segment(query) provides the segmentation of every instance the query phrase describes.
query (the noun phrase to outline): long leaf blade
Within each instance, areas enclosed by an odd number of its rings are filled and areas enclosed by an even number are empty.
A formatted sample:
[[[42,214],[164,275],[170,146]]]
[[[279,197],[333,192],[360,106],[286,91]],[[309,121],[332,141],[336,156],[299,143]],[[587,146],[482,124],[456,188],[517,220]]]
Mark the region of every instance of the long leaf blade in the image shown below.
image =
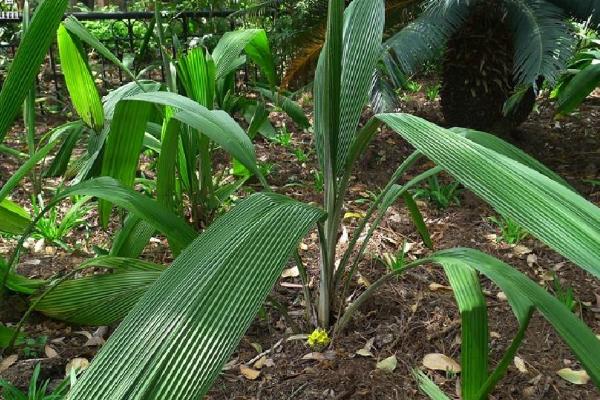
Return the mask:
[[[165,398],[190,399],[201,398],[206,392],[249,325],[280,273],[286,261],[297,244],[315,222],[323,216],[321,211],[274,194],[255,194],[219,219],[186,250],[150,289],[113,335],[67,398],[81,400],[102,398],[121,399],[161,399]]]
[[[595,206],[561,184],[505,156],[477,144],[459,135],[416,117],[404,114],[383,114],[378,117],[400,134],[425,155],[445,169],[464,185],[495,208],[499,213],[510,217],[538,238],[595,276],[600,276],[600,210]]]
[[[178,216],[162,206],[157,202],[136,192],[132,189],[124,186],[119,182],[109,177],[101,177],[82,182],[59,193],[48,206],[53,206],[65,198],[76,195],[93,196],[105,200],[125,209],[136,216],[148,222],[157,230],[165,234],[171,243],[177,244],[174,249],[176,253],[190,244],[197,236],[196,232],[183,220]]]
[[[149,103],[123,101],[118,103],[106,142],[102,165],[101,175],[115,178],[127,187],[132,187],[134,182],[140,155],[142,149],[146,125],[150,115],[151,107]],[[110,202],[100,201],[100,216],[103,227],[107,225],[111,209]]]
[[[596,385],[600,387],[600,342],[590,328],[586,325],[562,303],[537,284],[520,272],[495,258],[476,250],[470,249],[452,249],[436,253],[431,257],[434,262],[444,265],[463,263],[467,269],[473,268],[485,275],[497,284],[510,297],[520,297],[534,305],[553,326],[582,364]]]
[[[38,6],[32,19],[31,23],[20,44],[0,93],[0,143],[2,142],[7,132],[20,110],[25,99],[35,82],[36,76],[54,38],[57,29],[68,4],[68,0],[44,0]]]
[[[62,23],[58,30],[57,38],[62,70],[70,97],[74,107],[78,114],[87,125],[97,131],[103,128],[104,120],[104,113],[101,101],[82,47],[76,38],[72,37]]]
[[[110,269],[112,273],[86,276],[80,278],[61,282],[42,297],[36,305],[35,310],[53,318],[79,325],[109,325],[119,321],[127,314],[152,283],[156,282],[165,267],[154,264],[133,259],[106,256],[95,259],[85,263],[76,269],[81,270],[92,267]]]

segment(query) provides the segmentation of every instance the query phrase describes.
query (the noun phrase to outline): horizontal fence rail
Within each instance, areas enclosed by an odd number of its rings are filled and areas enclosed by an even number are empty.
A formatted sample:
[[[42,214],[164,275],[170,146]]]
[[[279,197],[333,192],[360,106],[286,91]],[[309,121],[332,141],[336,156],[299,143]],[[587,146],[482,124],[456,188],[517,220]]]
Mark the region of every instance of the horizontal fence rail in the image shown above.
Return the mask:
[[[135,11],[133,12],[78,12],[66,13],[64,17],[73,16],[82,21],[107,20],[145,19],[150,19],[154,18],[154,12]],[[196,18],[200,17],[209,18],[217,17],[224,18],[229,16],[236,12],[235,10],[203,10],[199,11],[185,11],[174,13],[166,12],[162,12],[162,16],[166,18],[170,17],[177,18],[181,17]],[[13,11],[2,11],[0,14],[0,24],[14,23],[18,23],[22,21],[22,13]]]

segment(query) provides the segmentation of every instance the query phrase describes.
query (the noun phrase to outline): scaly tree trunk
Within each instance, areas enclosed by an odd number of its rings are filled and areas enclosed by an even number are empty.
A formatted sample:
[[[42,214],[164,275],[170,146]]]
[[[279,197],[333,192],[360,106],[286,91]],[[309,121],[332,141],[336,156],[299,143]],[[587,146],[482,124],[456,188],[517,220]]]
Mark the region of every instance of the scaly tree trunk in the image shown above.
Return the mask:
[[[512,114],[505,117],[503,113],[503,105],[515,91],[515,83],[513,78],[514,54],[513,38],[507,22],[505,9],[501,5],[483,2],[475,8],[463,27],[449,40],[443,64],[443,81],[440,94],[443,113],[449,125],[458,126],[500,133],[511,130],[526,120],[533,108],[535,97],[533,89],[526,94],[520,104]]]

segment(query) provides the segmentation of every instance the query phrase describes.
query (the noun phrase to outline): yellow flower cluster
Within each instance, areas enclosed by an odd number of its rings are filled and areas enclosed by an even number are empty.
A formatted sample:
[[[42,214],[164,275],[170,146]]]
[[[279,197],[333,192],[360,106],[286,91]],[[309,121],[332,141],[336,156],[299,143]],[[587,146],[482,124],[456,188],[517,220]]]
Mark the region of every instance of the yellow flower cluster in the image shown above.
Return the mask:
[[[318,328],[311,333],[308,338],[307,341],[310,347],[321,346],[325,346],[329,344],[330,340],[329,336],[326,330]]]

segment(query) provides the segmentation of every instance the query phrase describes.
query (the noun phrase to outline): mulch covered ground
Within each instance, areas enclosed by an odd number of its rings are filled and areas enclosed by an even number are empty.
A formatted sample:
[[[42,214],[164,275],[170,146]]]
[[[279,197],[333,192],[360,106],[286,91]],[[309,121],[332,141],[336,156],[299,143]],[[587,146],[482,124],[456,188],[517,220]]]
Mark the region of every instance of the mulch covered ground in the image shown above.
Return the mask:
[[[460,320],[452,294],[440,269],[424,266],[385,287],[360,310],[344,335],[336,338],[332,346],[316,354],[303,340],[292,337],[291,326],[278,312],[266,305],[266,317],[256,320],[211,392],[209,399],[423,399],[412,376],[412,368],[422,368],[422,358],[429,353],[441,353],[458,361],[460,357]],[[596,333],[600,334],[600,285],[596,280],[538,241],[528,237],[516,247],[497,241],[498,230],[488,219],[495,211],[466,190],[461,194],[461,204],[442,211],[426,203],[419,203],[437,248],[472,247],[500,258],[552,290],[557,279],[566,287],[572,287],[578,305],[575,311]],[[600,206],[600,189],[585,181],[600,176],[600,99],[592,98],[577,115],[558,121],[553,118],[552,105],[543,99],[538,109],[510,140],[561,174],[588,199]],[[512,366],[493,395],[493,399],[600,399],[600,391],[591,384],[575,385],[560,378],[555,372],[563,368],[579,369],[579,364],[549,324],[541,316],[535,315],[518,355],[522,363]],[[18,351],[18,360],[0,372],[1,377],[26,386],[34,364],[42,362],[44,377],[56,380],[63,378],[66,364],[74,358],[91,359],[114,327],[71,327],[35,314],[26,325],[26,333],[33,338],[46,336],[47,340]],[[260,161],[274,165],[269,180],[277,191],[304,201],[321,202],[315,183],[316,162],[310,134],[296,131],[293,124],[277,114],[272,114],[274,122],[294,132],[290,149],[258,138],[257,150]],[[392,172],[412,150],[397,134],[387,130],[379,135],[357,167],[346,205],[349,216],[344,222],[350,236],[357,222],[351,214],[366,211],[370,197],[384,186]],[[410,244],[409,257],[422,257],[428,253],[415,232],[407,212],[400,201],[392,207],[368,248],[367,256],[360,266],[360,275],[348,294],[352,300],[386,271],[374,258],[387,252],[395,254],[405,241]],[[56,248],[33,242],[19,265],[19,272],[32,277],[46,277],[65,272],[93,255],[92,245],[109,246],[111,232],[101,232],[93,212],[88,218],[88,227],[79,229],[68,238],[69,245],[79,248],[72,254]],[[500,359],[517,330],[517,323],[507,303],[494,285],[484,280],[489,309],[492,366]],[[289,306],[289,315],[302,325],[302,294],[298,277],[281,278],[272,296]],[[422,94],[416,94],[404,104],[404,110],[443,124],[438,103],[427,101]],[[316,232],[303,241],[301,253],[313,276],[313,284],[316,288],[317,266]],[[429,375],[449,394],[457,396],[459,375],[428,371]],[[1,320],[6,323],[15,323],[26,306],[22,299],[12,298],[12,309],[2,311]],[[171,262],[162,242],[158,240],[150,244],[145,256],[158,262]],[[0,155],[0,182],[4,182],[17,165],[5,155]],[[393,373],[376,369],[377,362],[394,355],[399,363]],[[30,187],[28,183],[14,194],[13,198],[27,207]],[[6,257],[14,246],[14,239],[0,238],[0,254]],[[259,376],[241,373],[240,366],[248,366],[260,372]],[[371,342],[371,356],[355,354]],[[22,146],[15,139],[18,126],[13,133],[11,146]],[[296,149],[309,156],[307,160],[299,159]],[[59,182],[44,182],[50,189]]]

